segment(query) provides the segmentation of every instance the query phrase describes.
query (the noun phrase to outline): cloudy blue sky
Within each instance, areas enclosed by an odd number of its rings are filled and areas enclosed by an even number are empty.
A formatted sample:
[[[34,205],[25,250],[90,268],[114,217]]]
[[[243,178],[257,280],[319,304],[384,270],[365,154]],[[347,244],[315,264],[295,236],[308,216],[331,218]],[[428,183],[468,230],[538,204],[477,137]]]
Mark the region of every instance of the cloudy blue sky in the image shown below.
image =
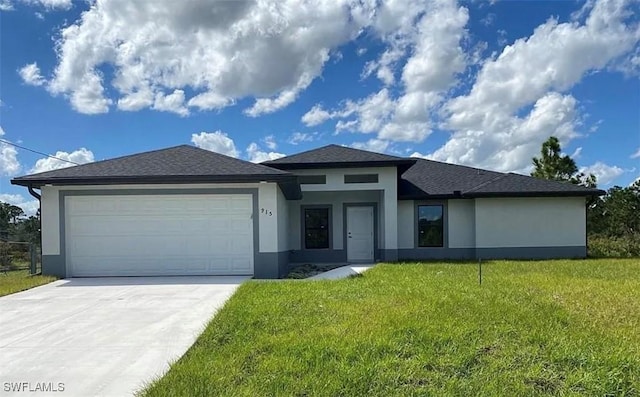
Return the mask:
[[[502,171],[530,173],[531,159],[550,135],[556,135],[583,170],[597,175],[600,186],[627,185],[640,176],[640,4],[636,1],[384,1],[380,0],[272,1],[148,0],[144,1],[0,0],[0,139],[77,163],[92,161],[185,143],[256,162],[332,143],[405,156],[417,156]],[[10,177],[71,165],[0,142],[0,199],[34,210],[38,206],[23,188],[10,186]]]

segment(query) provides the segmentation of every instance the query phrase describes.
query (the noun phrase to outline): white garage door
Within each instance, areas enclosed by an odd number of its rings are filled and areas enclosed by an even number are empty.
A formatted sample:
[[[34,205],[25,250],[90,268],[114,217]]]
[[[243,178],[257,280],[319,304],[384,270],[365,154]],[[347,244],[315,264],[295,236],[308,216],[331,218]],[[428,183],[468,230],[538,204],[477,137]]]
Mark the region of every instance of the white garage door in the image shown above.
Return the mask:
[[[77,277],[88,276],[208,275],[253,275],[253,240],[252,195],[119,195],[115,196],[66,196],[65,215],[67,274]]]

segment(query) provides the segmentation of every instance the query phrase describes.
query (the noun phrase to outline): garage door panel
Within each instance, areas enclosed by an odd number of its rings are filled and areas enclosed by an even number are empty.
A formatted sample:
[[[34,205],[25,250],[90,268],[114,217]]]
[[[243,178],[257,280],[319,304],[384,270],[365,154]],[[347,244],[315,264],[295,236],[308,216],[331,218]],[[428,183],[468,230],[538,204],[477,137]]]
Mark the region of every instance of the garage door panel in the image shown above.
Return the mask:
[[[232,269],[230,264],[230,260],[226,258],[212,258],[209,263],[211,269],[215,269],[215,271],[226,273],[226,272],[230,272]]]
[[[211,221],[207,226],[209,229],[215,232],[219,233],[223,233],[229,230],[230,221],[227,219],[220,219],[215,221]]]
[[[234,200],[229,200],[224,197],[220,197],[222,198],[213,198],[209,203],[208,201],[207,206],[206,208],[211,211],[225,211],[229,209],[230,209],[230,202]]]
[[[172,246],[172,250],[181,249],[180,244],[188,253],[195,255],[207,254],[211,252],[210,242],[212,237],[206,234],[197,233],[185,237],[174,238],[178,246],[174,248]],[[203,250],[201,254],[197,252]]]
[[[230,209],[235,210],[248,210],[252,208],[252,200],[249,196],[248,198],[238,198],[240,199],[230,201]]]
[[[172,238],[171,236],[139,236],[134,239],[124,236],[74,236],[68,245],[70,256],[94,256],[99,257],[103,256],[112,257],[116,255],[135,257],[148,256],[152,254],[159,255],[173,255],[177,252],[183,252],[185,248],[184,240]]]
[[[253,203],[251,195],[165,195],[155,196],[136,196],[72,196],[66,198],[66,253],[69,273],[75,276],[193,275],[253,274]]]
[[[233,258],[231,262],[231,269],[235,271],[242,272],[252,269],[252,265],[250,262],[243,258]]]
[[[220,254],[229,254],[231,251],[231,245],[230,241],[226,240],[214,240],[210,241],[210,247],[211,251]]]
[[[108,216],[91,217],[85,216],[76,218],[71,224],[67,226],[67,231],[73,235],[91,235],[95,236],[112,235],[137,235],[141,234],[166,235],[180,231],[184,228],[181,219],[160,218],[154,219],[135,217],[115,216]],[[206,224],[199,230],[206,230]]]
[[[233,252],[243,252],[252,248],[251,242],[246,240],[247,239],[237,239],[231,241],[231,245],[230,250]]]
[[[236,232],[245,233],[252,230],[251,221],[241,217],[234,217],[228,221],[227,228],[232,232]]]

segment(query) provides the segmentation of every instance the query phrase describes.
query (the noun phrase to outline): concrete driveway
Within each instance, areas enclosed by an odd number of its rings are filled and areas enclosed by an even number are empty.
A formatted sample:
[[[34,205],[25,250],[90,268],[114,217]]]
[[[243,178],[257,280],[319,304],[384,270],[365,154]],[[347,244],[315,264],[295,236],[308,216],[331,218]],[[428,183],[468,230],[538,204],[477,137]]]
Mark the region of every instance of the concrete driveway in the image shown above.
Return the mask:
[[[68,279],[0,298],[0,395],[113,396],[128,396],[165,372],[170,364],[185,353],[212,317],[247,277],[230,277],[151,277]]]

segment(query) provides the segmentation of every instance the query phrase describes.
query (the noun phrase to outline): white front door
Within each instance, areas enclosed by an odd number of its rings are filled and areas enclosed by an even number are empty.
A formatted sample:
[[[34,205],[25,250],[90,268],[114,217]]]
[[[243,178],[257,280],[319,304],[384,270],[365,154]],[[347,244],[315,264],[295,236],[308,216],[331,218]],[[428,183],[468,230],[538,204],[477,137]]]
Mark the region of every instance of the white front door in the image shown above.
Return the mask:
[[[347,209],[347,260],[350,262],[369,262],[374,260],[374,212],[372,206],[349,206]]]

